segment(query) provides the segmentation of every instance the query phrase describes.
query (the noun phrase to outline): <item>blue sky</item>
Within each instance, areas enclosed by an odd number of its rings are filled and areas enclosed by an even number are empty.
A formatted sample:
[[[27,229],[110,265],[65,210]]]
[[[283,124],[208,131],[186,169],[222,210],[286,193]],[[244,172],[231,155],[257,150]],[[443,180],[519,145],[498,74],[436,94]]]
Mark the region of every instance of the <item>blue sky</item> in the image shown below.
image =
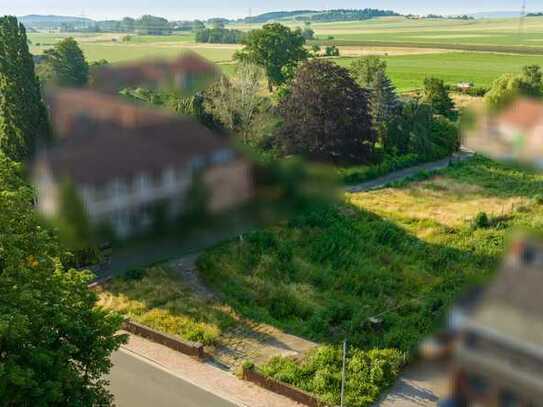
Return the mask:
[[[161,15],[170,19],[182,19],[205,18],[220,16],[232,18],[246,16],[251,8],[253,15],[263,12],[277,10],[346,8],[370,8],[391,9],[399,12],[452,14],[502,10],[520,10],[522,0],[457,0],[451,1],[437,0],[368,0],[364,1],[344,0],[0,0],[0,14],[24,15],[29,14],[84,15],[95,19],[117,18],[128,15],[136,17],[145,14]],[[528,0],[528,10],[533,11],[543,11],[543,0]]]

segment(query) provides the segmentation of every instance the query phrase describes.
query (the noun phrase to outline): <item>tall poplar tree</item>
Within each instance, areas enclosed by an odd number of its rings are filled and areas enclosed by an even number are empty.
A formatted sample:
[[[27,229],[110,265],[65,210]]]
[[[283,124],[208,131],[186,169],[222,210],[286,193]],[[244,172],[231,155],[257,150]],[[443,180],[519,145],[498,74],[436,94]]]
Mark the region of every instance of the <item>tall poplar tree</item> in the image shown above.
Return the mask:
[[[21,161],[31,156],[35,150],[37,145],[47,142],[50,137],[50,132],[46,108],[42,100],[39,82],[35,74],[33,58],[29,51],[26,31],[23,25],[19,23],[15,17],[9,16],[0,17],[0,149],[10,158],[17,161]]]

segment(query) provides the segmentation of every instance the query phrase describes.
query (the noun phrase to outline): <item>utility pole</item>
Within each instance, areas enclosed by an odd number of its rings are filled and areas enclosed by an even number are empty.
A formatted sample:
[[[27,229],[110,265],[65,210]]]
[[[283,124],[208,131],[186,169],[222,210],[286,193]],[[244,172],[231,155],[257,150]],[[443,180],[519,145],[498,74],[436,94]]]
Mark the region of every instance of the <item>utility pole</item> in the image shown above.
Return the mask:
[[[520,16],[519,27],[519,34],[523,34],[524,33],[524,29],[526,13],[526,0],[523,0]]]
[[[345,379],[346,358],[347,346],[347,340],[345,339],[343,343],[343,353],[342,368],[342,372],[341,393],[341,398],[340,407],[344,407],[344,399]]]

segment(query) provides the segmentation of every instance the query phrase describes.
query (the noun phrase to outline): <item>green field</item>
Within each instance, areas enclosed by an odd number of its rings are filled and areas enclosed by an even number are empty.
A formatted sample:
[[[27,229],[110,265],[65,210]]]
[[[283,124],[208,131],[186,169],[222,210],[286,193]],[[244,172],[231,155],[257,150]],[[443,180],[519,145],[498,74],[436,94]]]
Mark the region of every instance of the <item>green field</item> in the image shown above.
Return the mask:
[[[407,19],[403,17],[387,17],[362,21],[348,22],[316,23],[312,25],[319,40],[325,40],[330,36],[334,36],[334,42],[343,45],[396,44],[402,46],[455,46],[460,49],[471,49],[471,47],[498,51],[509,49],[513,47],[543,54],[543,17],[527,17],[521,30],[520,21],[514,18],[504,19],[470,20],[423,19],[421,20]],[[248,30],[257,26],[239,25],[241,29]],[[301,22],[287,22],[291,27],[300,26]]]
[[[342,55],[352,55],[374,53],[384,55],[388,63],[388,72],[400,92],[419,88],[425,76],[435,76],[443,79],[450,84],[466,81],[473,82],[478,86],[488,86],[496,77],[509,72],[518,72],[522,66],[529,64],[543,64],[543,17],[527,18],[522,33],[519,33],[519,20],[513,19],[462,21],[458,20],[412,20],[401,17],[392,17],[354,22],[312,24],[322,44],[329,42],[339,44]],[[186,50],[192,50],[214,62],[220,63],[227,74],[232,72],[231,60],[238,46],[221,44],[196,44],[192,33],[163,36],[147,36],[131,35],[130,41],[123,41],[124,34],[101,33],[97,34],[30,33],[29,37],[32,43],[31,49],[33,53],[40,53],[68,35],[72,35],[77,39],[90,62],[105,59],[112,63],[123,62],[147,58],[172,58]],[[352,61],[349,56],[335,59],[341,65],[348,66]],[[247,30],[258,26],[232,25],[237,28]],[[452,48],[461,50],[444,52],[441,48]],[[300,22],[286,22],[292,26],[299,26]],[[333,36],[335,40],[327,40],[328,36]]]
[[[505,73],[512,72],[519,72],[522,66],[532,64],[543,64],[543,56],[527,55],[515,55],[488,53],[461,52],[411,55],[406,55],[385,57],[388,67],[387,71],[397,88],[401,91],[420,88],[425,77],[430,76],[435,76],[442,79],[449,84],[454,84],[465,81],[472,82],[477,86],[489,86],[494,79]],[[353,58],[341,58],[336,60],[341,65],[348,67],[352,62]]]
[[[92,62],[103,59],[113,63],[124,62],[147,58],[172,58],[187,50],[193,50],[209,60],[216,62],[230,61],[237,47],[232,45],[212,44],[195,44],[191,33],[187,34],[164,36],[131,36],[130,41],[123,41],[124,34],[71,34],[79,43],[88,61]],[[51,47],[57,42],[71,35],[64,34],[30,33],[29,37],[31,42],[31,53],[40,54],[46,49]]]

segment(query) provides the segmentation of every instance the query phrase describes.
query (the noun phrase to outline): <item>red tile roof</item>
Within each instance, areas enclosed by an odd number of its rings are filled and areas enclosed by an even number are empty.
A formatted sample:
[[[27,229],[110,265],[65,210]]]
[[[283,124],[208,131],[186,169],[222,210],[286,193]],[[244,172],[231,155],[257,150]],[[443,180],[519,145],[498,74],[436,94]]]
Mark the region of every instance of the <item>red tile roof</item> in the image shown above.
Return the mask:
[[[533,128],[537,125],[543,122],[543,103],[532,99],[519,99],[500,114],[497,119],[500,124],[512,126],[522,130],[529,130]]]
[[[129,178],[141,173],[156,174],[170,166],[179,168],[188,164],[195,158],[204,158],[214,151],[230,147],[228,141],[218,136],[192,119],[124,102],[115,97],[104,95],[88,90],[71,90],[58,90],[47,97],[56,133],[61,140],[57,146],[38,154],[33,165],[48,166],[56,178],[69,177],[78,183],[99,185],[117,178]]]

